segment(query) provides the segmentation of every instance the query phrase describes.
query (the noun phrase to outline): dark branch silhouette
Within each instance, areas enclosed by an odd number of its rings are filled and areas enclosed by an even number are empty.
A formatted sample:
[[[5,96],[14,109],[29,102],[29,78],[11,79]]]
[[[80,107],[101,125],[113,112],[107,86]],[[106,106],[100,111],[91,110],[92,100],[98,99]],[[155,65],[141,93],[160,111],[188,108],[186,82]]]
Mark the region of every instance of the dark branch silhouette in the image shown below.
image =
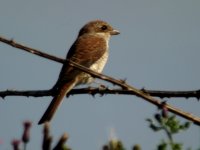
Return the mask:
[[[73,89],[69,92],[67,96],[73,95],[84,94],[89,94],[94,95],[98,94],[102,95],[109,94],[131,95],[135,95],[136,94],[132,91],[119,88],[113,88],[113,89],[105,87],[106,88],[96,87],[90,87],[86,88],[79,88]],[[162,98],[182,98],[180,97],[189,98],[194,98],[199,99],[200,97],[200,90],[192,91],[166,91],[150,90],[140,89],[145,93],[147,93],[152,96]],[[0,97],[4,98],[8,96],[24,96],[31,97],[29,96],[36,97],[49,96],[53,96],[55,95],[53,90],[52,89],[50,90],[27,90],[23,91],[15,90],[10,90],[0,91]]]
[[[103,79],[101,80],[107,81],[122,88],[123,90],[127,90],[133,93],[137,96],[143,99],[152,104],[153,104],[159,108],[163,108],[163,106],[171,112],[191,121],[196,124],[200,125],[200,118],[190,113],[186,112],[183,111],[159,100],[153,97],[147,92],[144,90],[139,90],[132,86],[127,84],[124,80],[118,80],[108,76],[95,72],[89,69],[74,62],[68,60],[64,60],[53,56],[42,52],[41,51],[30,48],[15,42],[13,40],[9,40],[2,37],[0,37],[0,41],[1,41],[16,48],[18,48],[26,51],[39,56],[56,61],[62,63],[66,61],[69,61],[69,64],[74,67],[82,71],[87,73],[96,78]],[[51,90],[48,92],[52,92]],[[198,94],[199,92],[198,90],[198,92],[196,91]],[[196,97],[199,98],[199,97],[200,96]]]
[[[50,55],[46,53],[39,51],[39,50],[28,47],[16,42],[12,39],[10,40],[5,38],[1,36],[0,37],[0,41],[7,44],[11,46],[25,51],[39,56],[45,58],[61,63],[64,63],[65,61],[65,59],[63,59],[56,57],[52,55]]]

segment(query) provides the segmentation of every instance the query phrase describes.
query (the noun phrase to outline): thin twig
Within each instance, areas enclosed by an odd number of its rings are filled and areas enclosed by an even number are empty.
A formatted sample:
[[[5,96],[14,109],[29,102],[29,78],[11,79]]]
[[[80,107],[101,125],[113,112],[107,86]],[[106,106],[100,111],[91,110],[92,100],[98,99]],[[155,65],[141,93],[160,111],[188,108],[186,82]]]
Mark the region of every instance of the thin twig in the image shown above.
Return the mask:
[[[68,96],[78,94],[89,94],[94,95],[98,94],[102,95],[109,94],[131,95],[135,95],[136,94],[132,91],[119,88],[109,89],[111,88],[86,87],[88,88],[82,88],[72,89],[68,94]],[[182,97],[187,98],[195,98],[199,99],[200,95],[200,90],[192,91],[161,91],[141,89],[143,92],[147,93],[152,96],[162,98],[178,98]],[[8,96],[24,96],[31,97],[29,96],[35,97],[50,96],[54,96],[54,91],[50,89],[51,90],[21,90],[23,91],[16,90],[12,90],[0,91],[0,97],[4,98]]]
[[[11,46],[25,51],[36,55],[41,57],[55,61],[60,63],[64,63],[65,61],[65,59],[60,59],[62,58],[56,57],[54,56],[40,51],[36,49],[34,49],[30,47],[28,47],[16,42],[12,39],[10,40],[4,37],[0,36],[0,41],[7,44]]]

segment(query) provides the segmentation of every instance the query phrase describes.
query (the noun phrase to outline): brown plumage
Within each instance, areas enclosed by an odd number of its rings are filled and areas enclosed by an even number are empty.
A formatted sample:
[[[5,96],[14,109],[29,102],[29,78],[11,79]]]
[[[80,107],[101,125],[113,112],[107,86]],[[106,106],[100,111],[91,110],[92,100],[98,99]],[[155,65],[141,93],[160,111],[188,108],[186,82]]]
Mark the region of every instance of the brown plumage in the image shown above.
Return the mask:
[[[103,69],[107,61],[108,57],[108,46],[109,40],[111,35],[116,35],[120,33],[118,31],[113,29],[109,24],[103,21],[97,20],[96,21],[92,21],[83,26],[79,32],[77,39],[71,47],[67,55],[67,59],[71,60],[81,65],[89,68],[97,72],[102,72]],[[63,66],[61,71],[57,82],[53,88],[56,90],[56,95],[51,102],[49,106],[44,114],[38,124],[41,124],[47,121],[50,121],[55,113],[58,107],[67,93],[74,87],[80,84],[85,84],[90,83],[94,80],[90,75],[72,67],[66,62]]]

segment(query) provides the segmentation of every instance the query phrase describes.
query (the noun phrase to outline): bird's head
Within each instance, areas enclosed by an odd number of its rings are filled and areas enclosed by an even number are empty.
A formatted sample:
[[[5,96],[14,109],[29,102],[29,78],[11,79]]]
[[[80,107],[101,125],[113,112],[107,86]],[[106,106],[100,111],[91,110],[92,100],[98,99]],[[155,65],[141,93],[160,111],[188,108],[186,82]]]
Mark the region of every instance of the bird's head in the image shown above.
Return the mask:
[[[113,35],[118,35],[120,33],[117,29],[116,31],[111,25],[110,26],[107,22],[99,20],[95,20],[95,21],[88,22],[87,24],[83,26],[79,32],[79,36],[83,35],[84,34],[95,34],[93,33],[97,34],[110,36]]]

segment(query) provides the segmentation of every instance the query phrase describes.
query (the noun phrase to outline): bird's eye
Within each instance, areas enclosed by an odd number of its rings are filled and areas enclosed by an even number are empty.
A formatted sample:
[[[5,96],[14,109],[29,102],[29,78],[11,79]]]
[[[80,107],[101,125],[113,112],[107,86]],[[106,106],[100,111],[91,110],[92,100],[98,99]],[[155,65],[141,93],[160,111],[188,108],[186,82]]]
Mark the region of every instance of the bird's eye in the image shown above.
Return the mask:
[[[101,28],[102,30],[106,30],[108,27],[105,25],[104,24]]]

